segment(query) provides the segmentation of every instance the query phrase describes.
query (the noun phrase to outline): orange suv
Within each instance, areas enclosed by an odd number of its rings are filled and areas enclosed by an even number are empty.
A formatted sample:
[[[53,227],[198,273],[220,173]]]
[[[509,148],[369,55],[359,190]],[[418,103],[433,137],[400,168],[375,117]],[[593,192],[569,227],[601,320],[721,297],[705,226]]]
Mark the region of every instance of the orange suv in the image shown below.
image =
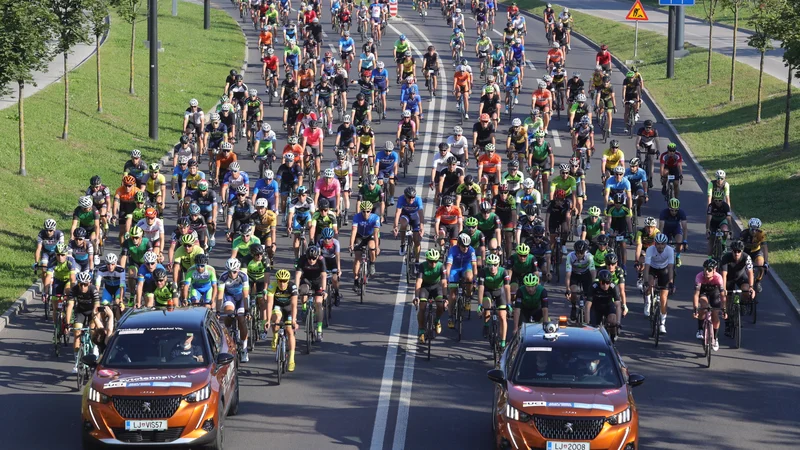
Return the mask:
[[[222,448],[225,417],[237,414],[239,395],[235,342],[210,309],[203,308],[177,308],[168,310],[131,310],[120,319],[117,330],[99,359],[93,355],[84,356],[83,361],[95,370],[83,393],[82,406],[83,448],[163,445],[172,448],[179,446]]]
[[[488,372],[488,378],[496,384],[493,406],[493,426],[496,449],[589,450],[638,450],[638,412],[630,389],[643,383],[644,376],[630,373],[605,330],[586,326],[566,326],[566,316],[559,323],[525,324],[512,339],[503,354],[498,368]]]

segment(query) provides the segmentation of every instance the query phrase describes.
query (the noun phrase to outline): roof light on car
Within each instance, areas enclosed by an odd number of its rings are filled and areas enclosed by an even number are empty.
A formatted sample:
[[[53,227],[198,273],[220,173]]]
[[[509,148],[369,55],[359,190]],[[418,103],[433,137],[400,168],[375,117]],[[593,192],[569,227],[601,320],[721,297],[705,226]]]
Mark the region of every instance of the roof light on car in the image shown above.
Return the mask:
[[[510,419],[517,421],[524,422],[528,422],[531,418],[531,416],[515,408],[509,404],[507,404],[505,410],[505,416]]]
[[[632,417],[631,410],[630,406],[623,411],[617,414],[611,416],[607,418],[607,422],[611,425],[618,425],[630,422]]]
[[[100,403],[106,403],[109,401],[109,397],[90,386],[88,394],[88,399],[93,402]]]
[[[207,385],[202,388],[189,394],[184,397],[184,400],[188,402],[198,402],[206,400],[210,397],[210,385]]]
[[[567,316],[559,316],[559,327],[563,327],[561,328],[567,327],[568,321],[568,320]]]

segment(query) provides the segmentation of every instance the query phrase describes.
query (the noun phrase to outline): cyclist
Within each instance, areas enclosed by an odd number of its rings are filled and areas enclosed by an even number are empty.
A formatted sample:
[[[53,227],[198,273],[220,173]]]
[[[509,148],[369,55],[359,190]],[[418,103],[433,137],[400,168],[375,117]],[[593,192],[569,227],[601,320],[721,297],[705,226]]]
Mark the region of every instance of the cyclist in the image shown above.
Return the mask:
[[[335,176],[334,169],[328,168],[323,172],[323,176],[316,181],[315,186],[314,202],[322,206],[322,200],[325,200],[326,210],[332,203],[334,211],[338,214],[339,210],[338,199],[342,191],[342,187],[339,181]]]
[[[199,210],[198,212],[202,217],[208,229],[209,239],[208,245],[212,248],[215,244],[215,239],[216,223],[219,205],[218,199],[216,191],[210,190],[206,180],[200,180],[197,185],[197,189],[192,195],[191,199],[192,205],[196,206]],[[190,210],[193,208],[190,205]]]
[[[496,127],[499,121],[499,104],[500,102],[499,89],[492,85],[488,85],[483,90],[483,92],[479,100],[479,117],[485,114],[492,120],[492,126]]]
[[[151,207],[145,208],[144,217],[137,222],[136,225],[143,230],[145,235],[149,240],[153,247],[153,251],[160,255],[163,248],[163,237],[165,234],[163,220],[159,218],[156,209]]]
[[[471,175],[466,175],[464,178],[464,182],[458,185],[455,192],[455,205],[462,210],[464,217],[477,216],[479,211],[479,205],[482,200],[482,191],[479,184],[475,183],[474,177]]]
[[[588,209],[588,214],[587,218],[583,219],[581,229],[580,239],[590,243],[590,247],[595,245],[595,240],[597,237],[606,233],[606,229],[604,221],[600,219],[601,210],[598,206],[593,206]]]
[[[447,167],[438,173],[438,192],[440,196],[436,200],[440,200],[441,196],[454,195],[459,185],[463,184],[465,171],[464,169],[458,166],[458,161],[455,156],[450,156],[446,161]],[[481,186],[485,186],[484,181]],[[480,175],[480,168],[479,170],[479,177]]]
[[[263,199],[265,207],[274,212],[278,210],[278,194],[280,186],[275,179],[275,175],[272,170],[265,168],[263,173],[263,177],[257,180],[253,189],[251,200],[254,204],[258,202],[258,200]]]
[[[380,217],[372,212],[374,207],[373,203],[369,201],[361,201],[359,204],[359,209],[353,217],[352,229],[349,248],[350,252],[355,254],[353,267],[354,277],[354,290],[358,290],[359,282],[363,283],[367,280],[359,280],[361,263],[362,252],[368,248],[369,270],[369,276],[375,275],[375,263],[380,250],[378,245],[380,232]],[[397,218],[395,221],[395,234],[397,231]],[[402,210],[398,201],[398,212]],[[420,208],[422,207],[420,199]]]
[[[712,256],[712,248],[715,234],[718,230],[724,233],[721,239],[723,246],[730,232],[731,212],[729,205],[725,203],[723,198],[724,194],[722,191],[718,191],[713,194],[714,197],[712,203],[707,207],[706,230],[706,234],[708,242],[708,254]]]
[[[538,89],[534,90],[531,96],[531,109],[539,108],[543,115],[543,129],[546,135],[549,125],[552,108],[552,93],[547,88],[547,82],[540,80],[537,83]]]
[[[88,272],[80,272],[75,277],[75,282],[66,295],[66,314],[67,320],[71,320],[73,311],[75,312],[75,317],[73,351],[75,355],[75,365],[73,366],[72,373],[77,373],[78,359],[81,342],[80,338],[82,325],[88,322],[93,335],[94,331],[94,324],[91,320],[98,310],[100,306],[100,295],[98,290],[91,282],[91,274]]]
[[[653,126],[653,121],[648,119],[644,121],[643,126],[638,129],[637,134],[636,150],[638,157],[642,152],[653,156],[649,158],[649,167],[645,168],[651,175],[648,180],[648,187],[653,188],[653,169],[654,161],[659,153],[658,137],[659,137],[657,130]]]
[[[356,128],[352,125],[350,116],[346,115],[343,120],[343,122],[337,129],[337,135],[334,147],[349,150],[351,156],[355,156],[355,139],[357,132]]]
[[[396,140],[397,144],[400,148],[399,156],[400,164],[403,164],[405,160],[405,153],[407,150],[411,152],[409,160],[413,160],[413,156],[415,148],[415,142],[417,134],[417,122],[411,118],[414,114],[414,119],[418,119],[419,110],[416,107],[415,110],[403,110],[402,114],[402,118],[397,125]],[[415,96],[415,103],[418,96]],[[408,106],[407,102],[404,106]],[[389,143],[387,142],[387,148]]]
[[[540,283],[539,277],[531,272],[523,277],[523,286],[520,286],[516,291],[514,299],[513,324],[514,322],[513,334],[516,334],[520,323],[548,321],[548,297],[547,290]]]
[[[569,232],[573,207],[572,199],[566,197],[566,192],[562,189],[557,189],[553,190],[551,185],[551,190],[553,197],[547,206],[545,223],[550,234],[550,244],[551,248],[556,248],[557,237],[562,237],[561,241],[562,247],[561,251],[562,255],[567,253],[566,246],[566,239],[562,238]]]
[[[145,185],[146,179],[148,172],[148,167],[141,157],[141,151],[135,149],[130,152],[131,159],[126,162],[123,169],[123,176],[130,175],[135,178],[137,187],[141,190],[143,190]]]
[[[702,305],[703,309],[708,307],[713,308],[711,312],[713,329],[712,347],[714,351],[718,351],[719,347],[718,338],[718,333],[720,322],[720,313],[727,321],[727,299],[724,279],[716,270],[719,264],[713,259],[709,259],[703,262],[703,270],[696,275],[695,280],[695,288],[693,300],[693,317],[697,319],[698,327],[696,335],[696,339],[704,339],[703,332],[704,318],[699,314],[698,310]]]
[[[283,163],[278,169],[275,176],[279,183],[280,201],[279,213],[284,214],[288,206],[291,193],[302,186],[303,176],[303,171],[301,166],[295,163],[295,155],[292,153],[287,153],[283,155]]]
[[[581,151],[585,152],[585,170],[589,170],[591,167],[590,159],[594,151],[594,129],[589,115],[585,115],[580,118],[578,125],[571,129],[572,137],[572,145],[573,153],[576,157],[580,157],[579,149],[584,149]]]
[[[336,234],[338,235],[337,214],[330,210],[330,203],[326,198],[319,199],[317,211],[313,213],[310,223],[310,234],[312,242],[319,242],[321,230],[329,227],[333,229]]]
[[[388,90],[388,72],[385,68],[385,65],[383,61],[378,61],[377,66],[371,73],[371,78],[375,88],[380,96],[383,105],[386,105],[386,97]],[[386,119],[385,106],[380,119]]]
[[[295,282],[299,287],[299,291],[300,297],[305,301],[310,294],[313,298],[317,321],[316,325],[315,342],[322,342],[323,337],[322,333],[323,317],[322,313],[323,299],[325,295],[327,282],[326,275],[326,266],[325,259],[321,257],[320,248],[312,244],[298,262]],[[304,302],[303,311],[307,308]]]
[[[519,118],[512,119],[512,124],[507,133],[508,135],[506,144],[508,160],[514,160],[515,152],[517,153],[520,160],[529,160],[528,155],[529,147],[527,135],[527,129]]]
[[[192,98],[189,103],[189,107],[185,111],[182,129],[187,138],[193,134],[202,142],[203,134],[203,126],[205,121],[203,109],[199,107],[199,100]],[[202,145],[201,147],[201,153],[202,151]]]
[[[311,219],[313,214],[316,209],[315,204],[308,196],[307,188],[304,186],[299,186],[296,190],[297,196],[289,202],[289,210],[287,222],[287,233],[293,235],[293,245],[296,264],[301,255],[299,254],[301,237],[305,240],[304,232],[310,225]]]
[[[604,269],[598,272],[596,281],[592,283],[591,288],[588,292],[585,307],[585,316],[591,325],[596,327],[600,325],[603,318],[605,318],[604,323],[611,329],[610,334],[613,342],[616,338],[617,333],[616,328],[622,315],[622,308],[618,289],[612,279],[612,273]]]
[[[177,289],[177,285],[168,282],[167,272],[165,268],[161,267],[155,270],[152,275],[154,282],[154,288],[152,294],[148,296],[148,302],[147,307],[159,307],[161,308],[178,306],[180,293]]]
[[[530,246],[524,243],[521,243],[516,246],[516,256],[509,256],[506,267],[509,273],[509,280],[511,284],[511,289],[515,291],[520,286],[525,275],[531,273],[538,273],[539,269],[537,265],[536,257],[530,253]]]
[[[137,308],[144,306],[149,308],[153,307],[155,298],[154,293],[157,287],[161,287],[156,284],[155,275],[156,270],[161,269],[166,274],[164,267],[159,263],[157,254],[151,251],[147,251],[142,257],[143,263],[138,269],[136,277],[135,304]],[[177,282],[172,283],[177,285]]]
[[[194,305],[203,305],[210,308],[217,296],[218,286],[218,281],[215,268],[209,264],[209,257],[205,254],[198,254],[194,259],[194,264],[186,273],[183,283],[183,289],[182,296],[185,302]]]
[[[438,250],[434,249],[429,249],[426,253],[426,263],[419,263],[416,270],[415,296],[413,302],[415,307],[420,303],[426,304],[430,301],[436,302],[436,318],[434,326],[437,334],[440,334],[442,329],[440,319],[444,311],[443,298],[443,294],[447,287],[447,280],[443,264],[440,260],[441,256]],[[419,308],[417,316],[418,326],[418,339],[421,344],[425,342],[425,307]]]
[[[203,249],[198,244],[199,242],[197,238],[194,234],[183,234],[180,239],[180,246],[175,252],[173,262],[173,282],[176,286],[178,283],[194,263],[196,256],[204,253]]]
[[[247,273],[247,267],[252,258],[250,250],[253,244],[261,246],[261,240],[257,237],[253,236],[254,228],[252,224],[248,222],[243,222],[237,229],[238,233],[232,244],[231,258],[235,258],[240,261],[241,265],[244,269],[243,272]]]
[[[732,209],[732,205],[730,199],[730,187],[729,182],[725,181],[726,175],[725,171],[720,169],[716,171],[715,176],[715,180],[709,181],[707,191],[707,205],[710,205],[712,200],[714,190],[715,191],[721,191],[724,193],[724,197],[725,201]]]
[[[255,142],[253,149],[253,157],[262,161],[269,159],[270,162],[275,161],[276,157],[275,152],[276,152],[275,148],[277,144],[277,136],[268,123],[263,123],[260,130],[256,133],[254,138]]]
[[[453,129],[453,134],[447,138],[446,144],[451,154],[457,158],[461,166],[465,168],[468,166],[469,161],[468,142],[466,138],[463,134],[463,128],[459,126],[455,126]]]
[[[100,229],[100,213],[94,205],[93,196],[87,195],[79,198],[78,206],[74,209],[72,217],[72,224],[70,234],[74,235],[75,230],[80,227],[84,229],[85,233],[90,239],[94,249],[100,249],[100,243],[99,233]],[[99,253],[94,262],[99,263]]]
[[[318,121],[312,119],[309,123],[309,127],[304,129],[302,136],[302,140],[301,147],[306,150],[306,155],[310,155],[313,156],[316,174],[321,173],[321,162],[324,151],[324,140],[325,132],[320,128],[318,128]]]
[[[499,329],[500,347],[504,349],[506,345],[507,327],[507,315],[508,305],[511,300],[510,272],[500,266],[500,256],[493,254],[486,256],[486,265],[481,271],[477,281],[478,285],[478,297],[481,301],[484,312],[484,320],[483,333],[484,337],[488,337],[491,315],[490,308],[496,307],[499,321]]]
[[[215,306],[220,305],[221,312],[226,315],[224,321],[226,327],[230,328],[233,321],[232,316],[236,317],[239,332],[238,341],[241,347],[241,363],[249,362],[247,347],[248,336],[247,319],[250,315],[249,304],[249,277],[241,270],[241,263],[235,258],[231,258],[226,261],[226,270],[218,279],[218,294]]]
[[[555,158],[553,150],[549,142],[545,141],[545,132],[541,130],[534,132],[534,142],[529,146],[528,167],[536,165],[540,168],[542,177],[541,182],[545,195],[551,198],[549,190],[550,186],[549,182],[552,169],[555,165]]]
[[[668,204],[668,208],[662,210],[659,217],[659,229],[667,236],[669,240],[675,243],[675,267],[681,267],[681,250],[687,246],[688,236],[687,215],[680,207],[680,201],[676,198],[671,198]]]
[[[80,271],[87,271],[91,272],[94,270],[95,254],[95,250],[91,242],[87,240],[87,233],[85,229],[80,227],[73,232],[73,239],[69,241],[68,246],[70,255],[74,258],[80,269]]]
[[[199,206],[195,204],[190,204],[188,214],[189,226],[193,233],[196,234],[201,247],[206,251],[210,249],[208,238],[207,228],[208,228],[205,218],[201,215],[201,211]]]
[[[742,231],[739,238],[745,245],[745,251],[754,263],[755,279],[753,286],[756,292],[760,293],[762,289],[761,282],[765,271],[769,269],[768,258],[768,250],[766,233],[761,229],[762,223],[760,219],[753,217],[748,221],[748,228]]]
[[[625,205],[625,197],[624,193],[618,193],[613,196],[613,204],[607,205],[605,209],[606,223],[605,227],[611,237],[616,239],[616,236],[627,236],[632,228],[632,210]],[[625,239],[619,242],[622,251],[619,255],[622,261],[621,265],[623,268],[626,264],[625,248],[626,244]]]
[[[503,242],[507,255],[511,253],[512,245],[517,218],[517,210],[516,199],[511,193],[507,184],[500,185],[498,195],[492,199],[492,206],[497,216],[503,225]]]
[[[524,205],[519,204],[520,200],[519,195],[525,192],[519,192],[517,199],[519,213],[516,229],[515,242],[523,243],[527,243],[532,240],[534,228],[542,221],[538,216],[539,210],[539,205],[534,203],[535,199]]]
[[[423,204],[414,187],[407,187],[404,191],[404,195],[398,198],[394,220],[393,232],[395,236],[405,236],[407,227],[410,226],[413,232],[414,250],[415,259],[419,260],[420,244],[424,231],[425,224]],[[400,251],[400,255],[405,255],[406,250],[405,245],[405,239],[402,240]]]
[[[258,96],[258,91],[255,89],[249,89],[248,93],[249,97],[244,101],[243,114],[246,119],[247,131],[248,147],[251,146],[250,142],[254,127],[261,128],[263,117],[263,101]]]
[[[296,341],[294,331],[298,328],[297,317],[298,289],[296,283],[290,280],[291,276],[289,270],[281,269],[276,274],[276,279],[269,284],[266,296],[266,308],[263,312],[261,317],[266,318],[269,313],[269,322],[273,324],[273,330],[272,349],[276,351],[278,342],[278,332],[280,325],[283,325],[288,339],[289,354],[288,371],[294,371],[296,367],[295,358]]]
[[[639,109],[641,102],[641,87],[638,79],[633,71],[628,71],[625,78],[622,83],[623,91],[623,98],[625,102],[624,112],[624,116],[626,119],[625,131],[626,133],[630,131],[628,128],[627,119],[631,105],[634,109],[634,122],[639,120]]]
[[[546,55],[545,65],[548,73],[552,73],[553,69],[558,65],[563,65],[565,62],[565,57],[564,52],[561,48],[561,46],[557,40],[553,39],[551,46]]]
[[[210,114],[210,123],[206,125],[204,133],[204,143],[203,148],[208,150],[209,158],[213,160],[216,159],[216,150],[222,148],[223,143],[228,143],[228,139],[229,131],[226,125],[222,123],[220,115],[215,112]],[[204,154],[200,151],[200,155]],[[242,101],[245,99],[242,96]]]
[[[659,333],[666,334],[665,324],[667,313],[667,300],[668,294],[674,292],[674,252],[672,248],[667,245],[668,239],[663,233],[658,233],[655,238],[655,245],[648,248],[645,254],[645,262],[644,271],[647,275],[647,280],[644,285],[645,294],[645,316],[649,317],[650,313],[651,299],[649,294],[651,286],[658,289],[660,298],[661,322],[659,325]]]
[[[608,50],[608,46],[605,44],[601,44],[600,50],[596,55],[596,64],[601,70],[607,74],[610,74],[612,70],[611,61],[611,54]]]
[[[273,210],[268,208],[269,205],[267,199],[260,198],[255,201],[255,207],[256,211],[251,215],[249,221],[254,225],[254,237],[264,245],[266,253],[269,259],[269,266],[274,266],[274,256],[277,249],[277,215]]]
[[[476,153],[476,159],[478,156],[478,152],[483,151],[488,144],[495,145],[495,137],[496,127],[490,123],[490,115],[484,112],[479,116],[479,122],[473,125],[473,137],[472,142],[473,148]]]
[[[226,235],[228,240],[231,241],[235,238],[234,232],[238,230],[243,223],[247,222],[255,211],[254,205],[248,197],[247,184],[236,187],[235,200],[229,200],[228,211],[226,219]]]
[[[629,180],[624,177],[625,168],[620,165],[612,170],[614,176],[609,178],[605,181],[604,198],[607,205],[611,203],[614,195],[621,193],[624,195],[627,207],[632,210],[632,203],[631,186]]]
[[[368,129],[372,118],[371,104],[366,101],[366,97],[362,92],[356,95],[356,101],[352,104],[351,117],[353,118],[353,122],[357,129],[362,128],[357,132],[361,133],[365,125]],[[362,146],[369,146],[370,142],[365,143],[363,138],[361,138]],[[360,133],[358,137],[362,137]]]
[[[608,247],[609,243],[609,239],[608,235],[603,234],[597,236],[596,242],[590,242],[589,252],[591,253],[595,261],[595,265],[598,270],[605,269],[606,267],[605,256],[611,251]]]
[[[74,286],[76,282],[76,276],[79,272],[79,267],[73,257],[68,255],[69,251],[67,245],[62,242],[58,242],[54,247],[53,253],[47,263],[44,278],[44,289],[51,302],[51,307],[53,323],[56,323],[58,298],[65,295],[66,286]]]
[[[494,252],[499,250],[499,246],[501,242],[501,236],[502,224],[499,217],[493,211],[492,204],[488,201],[485,200],[480,203],[479,207],[480,213],[477,218],[478,222],[478,228],[488,241],[489,245],[489,251]]]
[[[151,252],[153,247],[148,238],[144,237],[144,231],[137,226],[133,226],[130,231],[129,236],[122,244],[119,262],[121,266],[127,269],[126,279],[130,284],[127,292],[135,293],[132,283],[135,281],[137,272],[139,268],[144,262],[143,257],[146,252]]]
[[[117,306],[114,312],[117,320],[122,311],[124,311],[124,305],[121,301],[124,297],[126,281],[126,272],[124,268],[118,264],[118,256],[112,252],[105,255],[105,263],[98,266],[95,272],[95,285],[97,289],[101,291],[101,300],[103,304],[113,304]]]
[[[682,168],[683,159],[681,153],[677,151],[677,146],[674,142],[667,145],[667,152],[660,156],[661,169],[662,195],[667,195],[667,187],[668,175],[674,176],[674,180],[672,180],[674,191],[673,197],[678,198],[680,189],[679,186],[682,181],[683,176],[682,173],[683,169]]]
[[[588,251],[589,246],[586,241],[578,240],[574,245],[574,250],[566,256],[565,279],[566,295],[572,304],[570,318],[573,322],[577,320],[578,292],[579,288],[587,299],[591,294],[592,284],[596,277],[597,273],[593,256]],[[590,318],[586,315],[584,321]]]
[[[86,189],[85,196],[92,196],[93,203],[99,214],[100,223],[103,227],[104,232],[108,232],[108,217],[109,207],[111,203],[110,191],[108,187],[103,184],[99,175],[95,175],[90,180],[90,187]],[[98,234],[99,237],[99,230],[95,230]]]
[[[498,192],[498,188],[500,181],[500,175],[502,172],[502,161],[500,156],[495,153],[495,144],[491,143],[485,146],[485,153],[478,157],[478,172],[477,176],[480,181],[481,187],[484,192],[488,192],[488,189],[491,189],[492,195],[496,196]]]
[[[430,45],[427,50],[427,52],[423,56],[423,73],[425,80],[425,85],[427,88],[432,81],[432,96],[436,98],[436,93],[438,85],[438,79],[440,67],[439,55],[434,46]]]
[[[331,275],[331,279],[334,296],[332,300],[335,306],[339,306],[341,298],[339,287],[339,277],[342,272],[341,269],[340,256],[341,248],[339,240],[334,237],[336,232],[333,227],[326,227],[322,229],[321,236],[317,243],[325,262],[327,270]]]
[[[384,148],[376,156],[376,162],[374,172],[378,177],[378,182],[382,190],[385,189],[388,195],[388,203],[390,206],[394,204],[394,196],[396,181],[396,176],[398,172],[398,167],[401,161],[398,153],[394,151],[394,145],[391,141],[387,141]]]
[[[612,113],[616,112],[616,98],[610,76],[603,76],[602,80],[602,84],[596,91],[595,103],[601,109],[606,116],[605,131],[609,132],[612,128]]]
[[[485,236],[478,228],[478,219],[475,217],[466,217],[464,221],[464,230],[462,232],[470,236],[471,240],[470,246],[475,249],[477,255],[478,261],[477,267],[480,269],[487,255],[486,252],[486,241]]]
[[[567,100],[570,104],[574,104],[575,102],[584,103],[574,110],[575,114],[580,107],[581,111],[581,116],[573,115],[572,107],[570,109],[570,129],[574,123],[573,120],[579,120],[582,115],[588,114],[588,109],[585,104],[586,100],[585,91],[585,84],[581,78],[581,73],[577,71],[572,71],[572,77],[566,83],[566,94]],[[583,102],[578,101],[578,96],[583,94]],[[566,48],[570,48],[568,44]]]
[[[462,232],[463,226],[463,218],[461,209],[455,206],[455,198],[451,195],[445,195],[442,199],[442,204],[437,208],[434,218],[434,230],[437,234],[440,247],[444,247],[444,242],[449,241],[451,245],[455,245],[457,236]]]
[[[648,200],[648,188],[647,184],[648,179],[645,170],[640,168],[641,160],[637,157],[635,157],[630,160],[629,165],[624,174],[624,178],[627,179],[631,186],[631,191],[635,194],[637,206],[637,213],[640,217],[642,207]]]
[[[127,231],[127,226],[122,224],[125,224],[128,216],[132,213],[136,206],[134,202],[134,198],[139,190],[135,185],[137,180],[131,175],[126,175],[122,177],[122,185],[116,190],[112,207],[112,220],[120,222],[119,233],[119,241],[122,242]]]
[[[601,162],[601,176],[604,183],[611,175],[616,167],[622,166],[624,174],[625,164],[625,157],[624,153],[620,148],[620,144],[618,140],[612,139],[610,143],[610,148],[603,152]]]
[[[645,256],[644,252],[651,246],[654,244],[656,236],[662,232],[656,227],[657,223],[656,219],[653,217],[646,217],[644,221],[644,227],[636,231],[635,239],[636,247],[635,254],[637,259],[636,266],[638,274],[637,287],[642,286],[642,267]]]
[[[477,265],[475,249],[470,246],[472,237],[462,232],[457,238],[458,245],[454,245],[449,249],[445,265],[445,272],[447,276],[449,290],[448,307],[449,316],[448,321],[448,328],[452,329],[455,328],[454,316],[455,318],[454,308],[456,304],[456,293],[460,285],[464,286],[464,296],[465,302],[464,307],[468,312],[472,291],[472,287],[474,276],[474,269]]]
[[[730,291],[738,288],[742,291],[741,296],[742,303],[749,303],[755,299],[756,293],[753,288],[755,281],[755,276],[752,258],[745,251],[745,245],[743,241],[737,239],[730,242],[730,251],[724,254],[719,262],[719,269],[727,291]],[[726,335],[730,335],[731,327],[732,323],[726,321]]]

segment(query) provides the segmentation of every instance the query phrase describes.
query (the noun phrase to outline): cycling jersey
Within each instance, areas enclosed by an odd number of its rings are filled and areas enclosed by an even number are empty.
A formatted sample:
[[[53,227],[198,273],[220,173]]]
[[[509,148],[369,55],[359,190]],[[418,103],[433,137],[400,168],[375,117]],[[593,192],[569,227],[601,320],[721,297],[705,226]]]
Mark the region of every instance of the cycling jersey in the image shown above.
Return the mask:
[[[221,290],[227,295],[238,296],[242,295],[244,290],[249,290],[249,278],[244,272],[240,271],[238,272],[236,277],[233,277],[229,271],[225,271],[219,278],[218,283]]]
[[[431,265],[427,263],[418,263],[417,268],[417,278],[422,278],[422,287],[431,287],[440,284],[444,275],[444,264],[440,261],[439,261],[431,267]]]
[[[645,264],[648,265],[653,269],[664,269],[668,267],[668,265],[676,263],[675,262],[674,250],[669,246],[664,247],[663,251],[659,251],[656,246],[653,245],[646,250],[645,257]]]
[[[496,153],[491,154],[487,153],[483,153],[478,159],[478,166],[483,168],[483,172],[489,174],[496,174],[501,164],[501,157]]]
[[[368,184],[364,184],[359,190],[359,201],[369,201],[375,205],[383,201],[383,195],[381,186],[376,184],[374,188],[370,188]]]
[[[376,161],[378,161],[379,167],[379,175],[383,176],[388,174],[390,176],[394,175],[395,166],[399,161],[399,156],[397,152],[393,151],[381,150],[376,156]]]
[[[593,256],[587,252],[584,255],[580,260],[574,251],[573,251],[568,254],[566,261],[566,273],[584,274],[588,271],[592,271],[596,270]]]
[[[369,214],[368,217],[364,217],[364,212],[354,214],[352,226],[358,236],[363,237],[371,237],[376,229],[380,229],[381,222],[380,217],[376,214]],[[398,203],[398,209],[399,207],[399,201]]]
[[[173,259],[173,264],[179,264],[181,268],[185,271],[189,270],[194,263],[195,257],[200,254],[204,253],[203,249],[198,245],[194,245],[191,250],[187,251],[186,247],[182,245],[174,252]]]
[[[467,247],[466,251],[462,251],[460,246],[457,245],[450,248],[446,259],[446,264],[450,265],[452,269],[467,268],[476,266],[476,256],[475,251],[471,246]]]
[[[624,178],[628,180],[631,186],[636,185],[641,185],[647,181],[647,176],[645,170],[638,168],[634,173],[630,167],[625,170]]]
[[[87,210],[79,206],[74,209],[73,214],[73,220],[78,220],[79,226],[87,230],[87,232],[91,233],[95,226],[96,221],[99,220],[99,214],[96,208],[92,206]]]
[[[79,273],[80,268],[79,266],[73,257],[68,255],[64,261],[58,264],[57,258],[54,258],[48,262],[47,273],[51,275],[54,280],[65,282],[70,281],[71,275]]]
[[[483,268],[483,269],[478,280],[479,285],[483,285],[485,289],[484,292],[484,297],[488,297],[488,293],[502,288],[510,283],[510,278],[509,274],[504,267],[497,267],[497,273],[493,275],[488,268]]]
[[[76,284],[77,285],[72,286],[68,294],[68,299],[75,302],[76,312],[84,313],[92,310],[95,304],[100,303],[100,294],[95,285],[89,285],[86,292],[82,292],[80,286]]]
[[[548,307],[548,295],[546,289],[540,284],[535,287],[534,293],[530,293],[526,287],[521,287],[516,291],[514,306],[524,311],[534,311]]]
[[[621,162],[625,160],[624,151],[617,149],[608,149],[603,152],[602,156],[602,160],[606,162],[606,166],[605,166],[607,170],[613,169],[618,166]]]
[[[268,182],[266,179],[259,179],[256,183],[253,189],[253,193],[257,195],[257,198],[275,199],[275,193],[279,190],[279,186],[276,180],[272,180]]]
[[[396,207],[401,210],[403,215],[408,216],[417,216],[419,211],[423,209],[423,205],[422,200],[418,195],[413,200],[409,200],[405,195],[399,197]]]
[[[183,284],[196,290],[203,291],[207,290],[218,284],[215,268],[209,264],[205,264],[203,271],[200,271],[197,266],[192,266],[187,272]]]
[[[639,229],[636,234],[635,242],[642,245],[645,250],[655,243],[655,237],[661,231],[657,228],[653,226],[650,234],[646,234],[645,227]]]
[[[320,194],[320,198],[324,198],[333,199],[338,198],[341,191],[341,187],[338,179],[334,178],[330,178],[330,179],[322,177],[317,180],[315,184],[315,192],[318,192]]]
[[[298,289],[296,285],[292,280],[288,281],[285,289],[281,289],[277,280],[272,280],[267,290],[267,294],[272,296],[276,305],[284,307],[290,305],[292,297],[298,296]]]
[[[233,240],[232,245],[232,250],[237,250],[237,257],[241,257],[245,261],[249,261],[250,253],[250,246],[254,244],[257,245],[261,245],[261,241],[258,237],[254,236],[250,236],[249,240],[246,241],[243,236],[240,235]]]
[[[745,229],[740,235],[740,239],[742,240],[745,245],[745,251],[749,253],[754,253],[760,251],[763,244],[765,244],[767,239],[764,231],[760,230]]]
[[[108,187],[104,185],[100,185],[97,189],[90,187],[86,190],[86,195],[92,196],[94,205],[98,207],[105,205],[106,201],[110,196],[110,191]]]
[[[695,278],[695,285],[696,289],[699,289],[701,297],[702,296],[710,297],[719,295],[724,288],[723,285],[723,280],[721,274],[716,271],[711,278],[706,278],[704,271],[700,271]]]
[[[152,251],[152,245],[148,238],[142,237],[138,245],[130,238],[127,239],[122,243],[120,256],[128,256],[127,264],[128,266],[135,265],[139,265],[143,263],[143,255],[148,251]]]
[[[435,218],[440,219],[440,224],[445,225],[454,225],[458,223],[462,218],[462,213],[460,208],[453,205],[449,207],[443,205],[438,207],[435,214]]]
[[[561,189],[565,191],[566,195],[569,196],[575,190],[577,183],[574,177],[569,176],[565,179],[561,176],[551,178],[550,189],[551,192],[555,192],[555,190]]]
[[[107,264],[101,264],[95,271],[95,285],[100,288],[101,284],[104,284],[107,290],[114,290],[120,286],[124,286],[126,281],[126,270],[117,264],[112,271]]]

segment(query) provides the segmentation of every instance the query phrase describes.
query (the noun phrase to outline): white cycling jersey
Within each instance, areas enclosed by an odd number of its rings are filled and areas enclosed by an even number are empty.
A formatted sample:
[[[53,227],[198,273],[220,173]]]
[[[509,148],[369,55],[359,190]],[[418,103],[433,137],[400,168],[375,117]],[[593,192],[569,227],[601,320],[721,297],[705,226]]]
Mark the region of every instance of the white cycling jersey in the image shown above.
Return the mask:
[[[151,242],[155,242],[161,239],[164,234],[164,225],[162,219],[158,218],[154,220],[152,225],[148,225],[146,217],[139,221],[136,225],[141,228],[144,232],[144,236],[148,238]]]

